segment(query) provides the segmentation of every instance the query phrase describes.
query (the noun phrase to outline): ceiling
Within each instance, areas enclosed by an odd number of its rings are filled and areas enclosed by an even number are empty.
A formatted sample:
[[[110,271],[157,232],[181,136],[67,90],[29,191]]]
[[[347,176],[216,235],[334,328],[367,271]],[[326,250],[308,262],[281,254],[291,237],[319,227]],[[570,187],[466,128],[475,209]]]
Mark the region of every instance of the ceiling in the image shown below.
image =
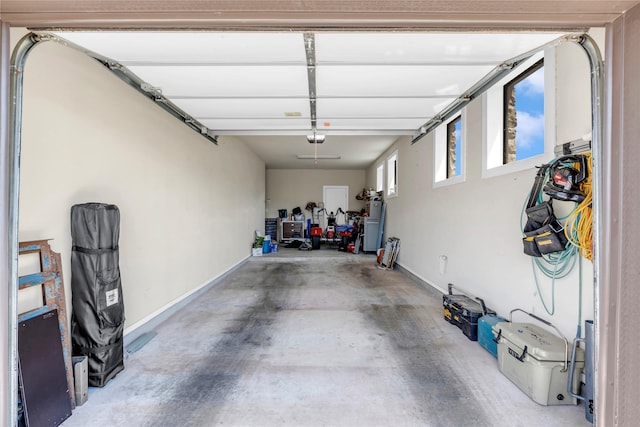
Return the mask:
[[[491,65],[496,58],[485,58],[484,53],[500,52],[499,62],[528,48],[517,44],[543,44],[537,33],[530,41],[522,31],[551,31],[557,34],[605,26],[639,3],[639,0],[383,0],[379,1],[361,0],[180,0],[0,0],[0,19],[11,26],[47,31],[54,29],[106,30],[100,34],[65,33],[69,38],[115,60],[127,61],[153,86],[174,97],[221,135],[254,126],[254,133],[239,134],[265,161],[268,168],[298,167],[357,168],[365,167],[400,135],[431,115],[470,79],[471,73]],[[313,32],[315,43],[318,131],[327,132],[326,143],[317,147],[304,143],[303,135],[313,112],[308,97],[309,75],[303,62],[307,59],[303,32]],[[316,147],[320,153],[341,155],[341,160],[297,160],[294,155],[311,153]],[[192,88],[201,84],[195,96],[181,90]],[[176,32],[143,34],[140,30]],[[449,75],[452,65],[462,76]],[[185,62],[167,67],[171,61]],[[128,33],[118,35],[114,30]]]
[[[243,140],[266,162],[267,168],[366,168],[400,136],[417,134],[419,128],[503,62],[561,37],[561,32],[515,32],[509,33],[465,32],[229,32],[79,31],[55,33],[60,37],[121,64],[207,128],[210,134],[218,136],[233,135]],[[310,144],[306,138],[315,131],[327,137],[323,144]],[[341,159],[322,159],[323,156],[339,156]],[[298,159],[297,155],[309,155],[312,159]]]

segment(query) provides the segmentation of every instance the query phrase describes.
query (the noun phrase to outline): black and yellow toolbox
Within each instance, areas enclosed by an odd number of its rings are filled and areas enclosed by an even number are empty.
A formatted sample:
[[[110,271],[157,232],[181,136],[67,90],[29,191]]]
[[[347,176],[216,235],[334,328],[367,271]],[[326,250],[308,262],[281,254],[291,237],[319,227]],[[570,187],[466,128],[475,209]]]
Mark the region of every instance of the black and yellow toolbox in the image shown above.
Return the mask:
[[[443,295],[443,309],[444,319],[450,323],[457,326],[470,341],[478,341],[478,319],[484,314],[482,305],[465,295],[461,294],[454,295],[452,291],[454,285],[448,284],[448,294]]]

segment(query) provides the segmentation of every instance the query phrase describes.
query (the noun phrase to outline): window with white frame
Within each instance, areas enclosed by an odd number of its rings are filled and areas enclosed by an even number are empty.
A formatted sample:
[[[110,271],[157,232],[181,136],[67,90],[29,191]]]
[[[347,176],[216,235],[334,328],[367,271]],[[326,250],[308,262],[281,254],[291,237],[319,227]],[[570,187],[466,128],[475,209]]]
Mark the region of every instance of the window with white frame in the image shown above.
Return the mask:
[[[462,138],[462,117],[458,116],[447,124],[447,136],[446,140],[447,162],[447,173],[446,175],[447,179],[460,175],[461,152]]]
[[[384,163],[382,163],[376,167],[376,192],[380,192],[384,191]]]
[[[497,83],[484,94],[483,117],[484,136],[483,155],[483,178],[530,168],[545,161],[553,151],[555,140],[555,64],[553,47],[542,52],[538,53],[515,69],[511,74]]]
[[[397,196],[398,187],[397,180],[397,162],[398,152],[396,151],[387,158],[387,196],[390,197]]]
[[[434,133],[435,137],[434,146],[434,186],[456,183],[464,180],[464,167],[464,110],[460,114],[452,117],[437,127]]]
[[[503,86],[503,164],[510,163],[543,154],[544,150],[544,58],[540,60]]]

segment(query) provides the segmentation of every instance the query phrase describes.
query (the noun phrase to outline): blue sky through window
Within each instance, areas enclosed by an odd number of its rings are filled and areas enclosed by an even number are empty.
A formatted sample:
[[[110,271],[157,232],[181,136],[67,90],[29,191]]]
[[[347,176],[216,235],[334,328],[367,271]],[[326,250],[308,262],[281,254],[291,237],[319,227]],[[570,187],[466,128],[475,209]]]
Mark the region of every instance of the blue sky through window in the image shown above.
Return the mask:
[[[455,123],[456,147],[455,146],[456,157],[455,172],[455,176],[459,176],[461,173],[460,165],[461,167],[461,155],[462,135],[461,130],[462,120],[458,119]]]
[[[542,154],[544,153],[544,68],[543,66],[514,86],[516,103],[517,124],[516,131],[516,160],[519,160]]]

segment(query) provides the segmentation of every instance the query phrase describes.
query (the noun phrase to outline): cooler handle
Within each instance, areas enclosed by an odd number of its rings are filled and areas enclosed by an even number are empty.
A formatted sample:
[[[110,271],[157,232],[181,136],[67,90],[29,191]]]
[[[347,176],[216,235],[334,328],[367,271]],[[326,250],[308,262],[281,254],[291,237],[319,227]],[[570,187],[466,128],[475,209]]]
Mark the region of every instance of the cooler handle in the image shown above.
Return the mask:
[[[518,356],[516,352],[511,353],[513,349],[509,348],[509,353],[520,362],[524,362],[524,359],[527,354],[528,348],[525,344],[522,354]]]
[[[479,301],[481,305],[482,309],[483,315],[487,315],[487,314],[491,315],[495,315],[497,313],[493,310],[489,309],[488,310],[483,299],[479,297],[474,298]]]
[[[493,341],[497,344],[501,343],[500,342],[502,331],[502,329],[499,329],[498,335],[494,338],[493,337]]]
[[[574,380],[574,375],[575,363],[576,351],[580,342],[585,342],[585,339],[580,338],[576,338],[573,340],[573,344],[570,363],[570,370],[568,379],[567,390],[569,395],[579,400],[586,400],[583,396],[573,393],[572,389],[572,385]]]
[[[564,366],[561,372],[566,372],[568,368],[569,361],[565,358],[567,357],[569,352],[569,345],[568,341],[561,331],[551,323],[537,316],[522,309],[517,308],[510,311],[509,321],[512,322],[512,314],[517,311],[520,311],[539,321],[544,324],[548,325],[548,326],[553,328],[564,341],[565,343],[565,355]]]

